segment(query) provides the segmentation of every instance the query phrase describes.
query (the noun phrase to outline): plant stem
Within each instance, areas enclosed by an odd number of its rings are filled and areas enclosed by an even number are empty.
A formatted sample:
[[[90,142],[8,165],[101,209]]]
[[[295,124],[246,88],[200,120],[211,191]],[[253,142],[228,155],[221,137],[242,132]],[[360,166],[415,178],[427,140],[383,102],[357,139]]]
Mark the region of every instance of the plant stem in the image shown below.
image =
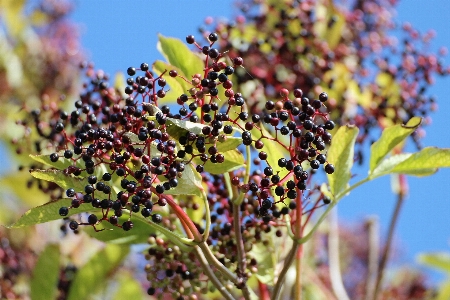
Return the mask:
[[[365,300],[370,300],[374,292],[376,283],[376,279],[378,271],[379,245],[379,229],[378,220],[376,217],[372,217],[366,222],[367,226],[369,247],[368,252],[369,250],[368,257],[368,270],[366,286]]]
[[[295,265],[296,271],[295,291],[294,294],[296,300],[302,300],[302,262],[303,248],[303,244],[300,244],[296,253],[296,261]],[[302,219],[303,212],[302,199],[303,195],[302,191],[298,190],[298,195],[296,200],[297,204],[296,213],[296,219],[294,224],[295,230],[294,234],[296,239],[301,239],[303,234]]]
[[[200,247],[195,247],[195,252],[202,266],[203,271],[204,271],[213,284],[222,295],[224,299],[231,300],[235,300],[235,299],[229,292],[216,276],[211,268]]]
[[[233,207],[233,225],[235,234],[235,238],[237,249],[237,258],[238,256],[237,265],[237,274],[240,281],[241,279],[240,287],[242,291],[243,295],[246,300],[250,299],[250,294],[248,289],[248,285],[246,283],[246,278],[245,274],[246,270],[246,260],[244,247],[244,243],[242,237],[241,230],[240,213],[240,205],[233,204],[232,209]]]
[[[295,288],[294,294],[295,298],[295,300],[302,300],[302,264],[303,248],[303,244],[300,244],[297,251],[296,256],[296,261],[295,265],[296,271],[296,281],[294,286]]]
[[[338,223],[337,206],[331,213],[329,217],[330,222],[329,225],[330,226],[328,238],[328,248],[329,266],[330,278],[333,291],[337,298],[341,300],[349,300],[348,296],[343,283],[340,267],[339,250],[339,234]]]
[[[372,299],[375,300],[377,299],[384,273],[385,268],[387,263],[389,254],[391,249],[393,238],[395,228],[405,196],[401,190],[398,194],[398,196],[396,204],[391,220],[389,227],[387,240],[386,245],[383,251],[378,272],[374,291]]]
[[[200,247],[209,263],[212,265],[219,271],[229,280],[235,284],[239,284],[239,280],[235,274],[234,274],[219,261],[217,259],[213,254],[208,246],[205,242],[203,242],[198,245]]]
[[[272,300],[278,300],[280,295],[281,289],[283,285],[285,278],[285,277],[295,258],[295,257],[300,245],[294,241],[293,246],[288,254],[285,259],[283,268],[280,273],[277,281],[273,291]]]

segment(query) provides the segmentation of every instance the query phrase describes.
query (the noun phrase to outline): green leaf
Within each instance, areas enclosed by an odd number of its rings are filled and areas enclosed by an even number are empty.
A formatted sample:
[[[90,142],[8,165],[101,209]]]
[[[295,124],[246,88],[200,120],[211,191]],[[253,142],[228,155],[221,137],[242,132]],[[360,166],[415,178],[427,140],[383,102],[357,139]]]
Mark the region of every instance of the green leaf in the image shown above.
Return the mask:
[[[354,146],[359,129],[354,126],[347,125],[339,128],[333,138],[328,153],[328,161],[335,165],[335,172],[332,174],[327,174],[331,192],[335,197],[340,193],[346,189],[351,176],[351,169],[353,165],[354,153]]]
[[[8,228],[19,228],[47,222],[55,220],[62,219],[63,217],[59,215],[59,209],[62,207],[67,207],[71,206],[72,199],[62,199],[50,202],[40,206],[32,208],[25,213],[21,217],[18,221],[7,227]],[[68,216],[90,211],[96,211],[100,210],[95,208],[88,204],[82,204],[79,208],[73,209],[75,208],[69,209]]]
[[[273,136],[270,132],[266,130],[264,126],[260,126],[262,131],[262,135],[260,131],[255,128],[251,132],[252,136],[254,140],[260,139],[263,134],[263,136],[267,138],[262,139],[264,146],[261,150],[267,153],[268,155],[267,161],[274,170],[279,171],[278,174],[282,179],[289,171],[284,168],[281,168],[277,170],[278,166],[278,159],[283,157],[290,159],[290,155],[288,151],[282,146],[273,140]]]
[[[395,166],[391,171],[393,173],[399,173],[413,175],[428,175],[429,170],[434,169],[445,167],[450,167],[450,149],[446,148],[443,149],[435,147],[427,147],[418,152],[413,154],[405,160]]]
[[[182,72],[185,78],[189,80],[194,74],[199,73],[203,73],[203,62],[201,58],[194,53],[179,39],[166,37],[162,35],[159,35],[159,41],[157,47],[158,49],[169,63],[174,66],[178,67]]]
[[[58,245],[49,244],[40,255],[38,260],[35,266],[33,271],[33,275],[30,284],[30,293],[31,299],[35,300],[39,300],[56,299],[57,291],[57,286],[59,279],[59,274],[60,254]]]
[[[371,147],[370,168],[370,172],[373,172],[375,168],[379,165],[382,159],[396,146],[406,139],[410,134],[416,130],[421,123],[422,119],[418,117],[414,117],[410,119],[406,125],[395,125],[385,129],[382,134],[379,140],[374,143]]]
[[[133,144],[134,148],[138,148],[143,149],[145,145],[144,146],[144,142],[139,140],[138,136],[134,133],[130,132],[126,132],[123,136],[127,137]],[[160,157],[161,156],[161,152],[157,149],[157,142],[153,141],[150,144],[150,157],[154,157],[156,156]]]
[[[89,299],[89,297],[97,292],[104,287],[108,278],[119,266],[123,260],[128,254],[129,250],[129,246],[124,246],[113,244],[107,244],[105,248],[94,255],[76,274],[69,291],[68,300]]]
[[[410,158],[414,154],[410,153],[402,153],[389,157],[383,160],[373,171],[370,175],[371,180],[381,176],[394,173],[393,170],[396,166]],[[436,173],[437,169],[435,168],[428,169],[422,169],[410,170],[407,174],[411,175],[420,176],[428,176]]]
[[[4,191],[9,189],[19,201],[20,200],[28,206],[31,207],[44,204],[49,201],[49,196],[42,191],[38,188],[38,184],[35,182],[30,186],[27,185],[27,183],[31,178],[28,172],[22,171],[17,171],[0,178],[0,185]]]
[[[450,299],[450,282],[443,282],[445,283],[441,284],[437,292],[437,296],[433,299],[436,300],[446,300]]]
[[[182,173],[182,177],[178,179],[178,186],[167,191],[165,191],[165,194],[176,195],[194,195],[201,196],[203,188],[202,183],[202,178],[200,174],[195,170],[192,164],[190,164],[185,167],[185,169]]]
[[[33,177],[44,180],[56,183],[59,186],[64,189],[73,188],[77,192],[84,192],[84,187],[88,184],[87,180],[81,179],[77,177],[70,175],[64,174],[64,172],[59,170],[33,170],[29,172]]]
[[[221,153],[226,152],[230,150],[237,149],[238,146],[242,144],[242,140],[241,138],[233,137],[227,137],[225,141],[221,142],[219,140],[216,144],[217,150]]]
[[[33,155],[31,154],[30,153],[29,157],[36,161],[57,169],[62,170],[72,165],[73,165],[73,161],[69,159],[64,158],[62,153],[59,153],[60,156],[58,160],[59,161],[53,162],[50,160],[50,154]]]
[[[261,244],[253,244],[252,250],[250,252],[252,256],[258,261],[258,270],[256,274],[255,274],[259,281],[270,286],[274,286],[275,266],[276,262],[274,254],[274,251],[268,251],[267,247]],[[273,248],[273,243],[272,246]]]
[[[146,299],[139,282],[128,273],[122,272],[118,277],[117,281],[118,287],[114,295],[115,295],[113,299],[116,300],[131,299],[135,300]]]
[[[445,272],[450,275],[450,253],[444,252],[439,252],[435,253],[421,254],[418,257],[418,261],[423,264],[428,266]]]
[[[201,197],[197,196],[186,196],[180,195],[180,200],[181,200],[185,203],[190,203],[194,204],[198,206],[197,209],[193,209],[191,205],[187,206],[186,211],[186,212],[191,220],[196,223],[201,224],[201,223],[204,219],[205,211],[205,202]]]
[[[156,230],[150,226],[149,226],[147,221],[139,218],[134,218],[132,215],[133,228],[129,231],[125,231],[121,228],[112,225],[108,222],[104,221],[96,229],[100,229],[104,228],[104,230],[96,232],[92,226],[84,226],[83,228],[86,233],[92,237],[100,241],[116,244],[135,244],[146,243],[149,235],[156,232]],[[125,214],[119,218],[119,224],[121,224],[129,219],[129,214]],[[98,217],[102,216],[101,212],[97,213]]]
[[[179,77],[174,78],[170,76],[164,76],[165,80],[170,87],[168,94],[163,98],[158,100],[159,105],[170,102],[176,103],[176,99],[182,94],[188,94],[188,90],[193,87],[193,86]],[[179,74],[183,74],[183,71],[179,68],[171,65],[159,60],[158,60],[153,63],[153,70],[156,74],[160,75],[165,71],[176,70]]]
[[[166,127],[167,133],[172,137],[178,140],[180,137],[185,135],[189,132],[193,132],[197,135],[204,135],[202,134],[202,130],[206,125],[201,124],[188,121],[180,120],[171,118],[167,118]]]
[[[240,151],[236,150],[231,150],[222,153],[225,159],[223,163],[212,163],[208,160],[204,165],[204,171],[213,174],[221,174],[229,172],[240,168],[245,166],[245,161],[244,157]],[[203,164],[199,157],[194,158],[195,163],[199,164]]]

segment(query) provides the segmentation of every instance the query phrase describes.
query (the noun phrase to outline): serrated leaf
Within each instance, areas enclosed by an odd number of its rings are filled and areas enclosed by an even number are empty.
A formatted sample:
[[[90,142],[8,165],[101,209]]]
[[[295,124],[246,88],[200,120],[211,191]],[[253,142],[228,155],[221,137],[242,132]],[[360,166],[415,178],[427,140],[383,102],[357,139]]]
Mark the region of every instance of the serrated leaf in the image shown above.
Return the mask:
[[[33,177],[44,180],[56,183],[59,186],[64,189],[73,188],[77,192],[84,192],[84,187],[88,184],[87,180],[83,179],[70,175],[66,175],[63,171],[57,170],[33,170],[29,172]]]
[[[53,201],[40,206],[35,207],[29,210],[24,214],[21,217],[18,221],[7,227],[8,228],[19,228],[47,222],[55,220],[62,219],[63,217],[59,215],[59,209],[62,207],[67,207],[71,206],[72,199],[61,199],[59,200]],[[94,208],[89,204],[82,204],[79,208],[73,209],[75,208],[70,209],[67,217],[84,212],[93,211],[98,211],[99,209]]]
[[[164,192],[165,194],[176,195],[194,195],[201,196],[203,188],[201,175],[195,170],[192,164],[190,164],[185,167],[185,169],[182,173],[182,177],[178,179],[178,186],[170,189]]]
[[[159,41],[157,47],[161,53],[170,64],[177,67],[182,71],[182,75],[189,80],[194,74],[203,72],[203,60],[194,53],[180,40],[176,38],[172,38],[159,35]]]
[[[189,132],[193,132],[197,135],[202,135],[202,130],[206,125],[201,124],[188,121],[175,119],[171,118],[167,118],[166,127],[167,133],[172,137],[178,140],[180,137],[185,135]]]
[[[135,300],[145,299],[145,296],[139,283],[131,274],[122,272],[118,277],[120,277],[116,280],[118,287],[114,295],[114,300],[132,299]]]
[[[35,266],[33,270],[33,275],[30,284],[30,293],[31,299],[35,300],[39,300],[56,299],[58,282],[59,280],[59,275],[60,253],[58,245],[49,244],[40,255]]]
[[[422,119],[418,117],[414,117],[408,121],[406,125],[395,125],[385,129],[382,134],[379,140],[374,143],[371,147],[370,168],[371,173],[378,165],[381,161],[392,149],[403,141],[411,134],[416,130],[421,123]]]
[[[357,127],[348,125],[339,128],[333,138],[327,156],[330,163],[334,164],[335,170],[334,174],[327,174],[331,192],[335,197],[340,193],[346,189],[351,176],[351,169],[353,165],[354,153],[354,145],[359,131]]]
[[[174,78],[170,76],[164,76],[165,79],[170,88],[168,94],[163,98],[158,100],[159,105],[165,104],[170,102],[175,103],[177,98],[182,94],[186,94],[189,89],[194,87],[179,77]],[[174,70],[178,72],[178,74],[183,74],[183,71],[179,68],[171,65],[159,60],[158,60],[153,63],[153,71],[159,75],[166,71]]]
[[[414,153],[405,160],[395,166],[391,171],[393,173],[399,173],[413,175],[419,175],[428,174],[429,171],[444,167],[450,167],[450,149],[446,148],[427,147],[418,152]]]
[[[445,272],[450,275],[450,253],[444,252],[436,252],[438,253],[434,253],[420,254],[418,257],[418,261],[423,264],[428,266]]]
[[[109,276],[117,269],[129,252],[129,247],[115,244],[107,244],[105,248],[96,254],[81,268],[77,272],[69,290],[68,300],[89,299],[90,295],[94,294],[102,288],[103,288]]]
[[[208,160],[204,165],[204,171],[213,174],[221,174],[229,172],[240,168],[245,166],[245,161],[244,157],[240,151],[236,150],[232,150],[222,153],[225,159],[223,163],[213,163]],[[204,164],[197,156],[194,160],[196,164]]]

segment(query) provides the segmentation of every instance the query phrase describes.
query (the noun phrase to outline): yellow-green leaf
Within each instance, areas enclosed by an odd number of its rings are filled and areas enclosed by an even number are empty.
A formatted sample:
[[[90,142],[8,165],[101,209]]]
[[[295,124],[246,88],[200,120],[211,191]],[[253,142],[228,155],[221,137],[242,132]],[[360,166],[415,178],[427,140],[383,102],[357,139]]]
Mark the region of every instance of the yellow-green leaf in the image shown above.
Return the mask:
[[[132,299],[134,300],[147,299],[143,292],[140,284],[131,274],[122,272],[119,276],[118,280],[116,280],[118,287],[114,295],[114,300]]]
[[[194,53],[180,40],[176,38],[172,38],[159,35],[159,41],[157,47],[158,49],[170,64],[174,66],[179,68],[183,73],[179,75],[184,75],[189,81],[195,73],[203,73],[203,62],[199,56]]]
[[[221,174],[235,170],[245,166],[245,161],[244,157],[240,151],[236,150],[231,150],[222,153],[225,159],[223,163],[212,163],[208,160],[204,166],[204,171],[213,174]],[[202,161],[197,157],[193,160],[198,164],[202,164]]]
[[[375,168],[379,165],[381,161],[392,149],[403,141],[411,134],[416,130],[421,123],[422,118],[416,117],[411,118],[406,125],[395,125],[385,129],[382,134],[379,140],[374,143],[371,147],[370,168],[370,172],[373,172]]]
[[[58,245],[49,244],[40,255],[38,260],[35,266],[33,271],[33,275],[30,284],[30,293],[31,299],[35,300],[39,300],[56,299],[57,287],[58,282],[59,278],[59,274],[60,254]]]
[[[167,94],[164,98],[158,100],[158,104],[160,105],[168,103],[176,103],[176,99],[182,94],[188,94],[188,90],[193,87],[187,82],[179,77],[174,78],[170,76],[164,76],[165,79],[170,88],[169,92]],[[176,70],[181,76],[184,72],[179,68],[159,60],[158,60],[153,63],[153,71],[158,75],[162,74],[165,71],[169,72],[171,70]]]
[[[33,170],[29,172],[33,177],[44,180],[56,183],[59,186],[64,189],[73,188],[77,192],[84,192],[84,187],[88,184],[87,180],[81,179],[77,177],[70,175],[65,175],[62,171],[58,170]]]
[[[351,177],[351,169],[353,165],[354,155],[354,145],[359,131],[357,127],[348,125],[339,128],[333,138],[328,153],[328,161],[335,165],[335,173],[327,175],[328,177],[331,193],[336,196],[347,188],[348,183]]]
[[[450,275],[450,253],[444,252],[436,252],[438,253],[434,253],[420,254],[418,257],[418,261],[423,264],[428,266],[445,272]]]
[[[201,175],[197,172],[191,164],[190,164],[185,167],[185,169],[182,173],[182,177],[178,179],[178,186],[170,189],[164,192],[165,194],[176,195],[194,195],[201,196],[203,188]]]
[[[393,173],[398,173],[414,175],[418,175],[427,174],[428,170],[432,169],[436,169],[444,167],[450,167],[450,148],[444,148],[444,149],[433,147],[427,147],[418,152],[414,153],[405,160],[395,166],[391,171]]]

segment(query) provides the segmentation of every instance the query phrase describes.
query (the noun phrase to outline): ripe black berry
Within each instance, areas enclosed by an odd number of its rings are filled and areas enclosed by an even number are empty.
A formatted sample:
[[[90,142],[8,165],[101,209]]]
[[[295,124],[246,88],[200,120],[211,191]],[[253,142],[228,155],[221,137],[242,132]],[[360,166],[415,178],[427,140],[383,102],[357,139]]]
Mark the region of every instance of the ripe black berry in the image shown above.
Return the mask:
[[[66,190],[66,195],[69,197],[74,197],[75,195],[75,190],[72,188],[70,188]]]
[[[152,217],[152,221],[156,223],[160,223],[162,220],[162,216],[159,214],[153,214]]]
[[[54,162],[58,161],[59,157],[60,156],[56,153],[52,153],[50,156],[50,160],[53,162]]]
[[[324,168],[326,173],[331,174],[335,173],[334,172],[334,165],[330,164],[326,164]]]
[[[218,40],[218,34],[216,33],[210,33],[208,37],[209,41],[214,42]]]
[[[59,210],[59,215],[62,216],[67,216],[69,211],[70,210],[66,207],[61,207]]]
[[[193,44],[195,41],[195,39],[193,35],[188,35],[186,38],[186,42],[189,44]]]
[[[92,215],[89,215],[88,219],[88,223],[92,225],[96,224],[98,220],[97,216],[94,214],[90,214]]]

